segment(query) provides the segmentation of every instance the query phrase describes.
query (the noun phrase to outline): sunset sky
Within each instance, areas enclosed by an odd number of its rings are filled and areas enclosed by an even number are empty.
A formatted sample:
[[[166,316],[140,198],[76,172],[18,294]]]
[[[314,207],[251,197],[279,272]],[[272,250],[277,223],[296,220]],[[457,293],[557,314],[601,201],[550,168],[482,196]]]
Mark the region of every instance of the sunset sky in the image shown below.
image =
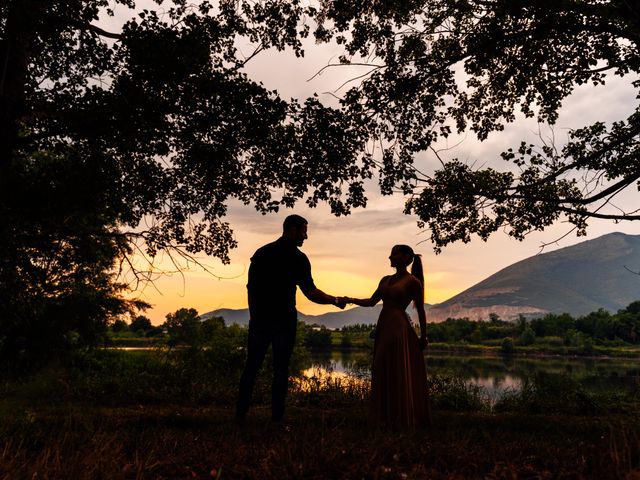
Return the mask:
[[[200,257],[200,261],[220,279],[195,266],[179,274],[161,276],[154,284],[139,288],[133,295],[154,304],[147,314],[155,325],[163,322],[166,314],[182,307],[192,307],[203,313],[220,308],[245,308],[247,272],[250,257],[256,249],[280,236],[282,221],[287,214],[296,213],[309,219],[309,238],[302,248],[311,260],[313,276],[318,287],[331,295],[367,296],[372,293],[381,277],[392,272],[387,258],[392,245],[405,242],[422,254],[426,272],[426,303],[437,303],[445,300],[510,264],[539,253],[543,244],[550,243],[545,252],[585,240],[572,233],[553,244],[571,229],[562,222],[545,231],[529,235],[524,242],[518,242],[501,233],[494,235],[486,244],[477,238],[469,244],[458,244],[448,247],[439,255],[435,255],[427,233],[416,227],[416,218],[402,214],[404,200],[403,196],[381,197],[374,180],[368,191],[369,203],[366,209],[355,210],[349,217],[333,217],[325,205],[312,210],[302,204],[265,217],[238,202],[230,201],[227,219],[234,230],[238,248],[231,252],[231,264],[225,266],[215,259]],[[605,87],[582,86],[564,102],[560,117],[553,129],[538,126],[535,120],[519,118],[502,132],[494,133],[485,142],[479,143],[472,133],[451,138],[440,147],[449,149],[442,153],[445,159],[457,158],[477,164],[501,166],[496,160],[501,152],[523,140],[539,143],[538,131],[547,139],[554,135],[556,145],[564,145],[568,130],[597,122],[625,119],[637,105],[636,93],[631,86],[632,78],[611,78]],[[340,51],[332,45],[317,45],[307,41],[305,59],[298,59],[288,53],[268,52],[251,60],[246,71],[249,76],[263,82],[267,88],[277,90],[283,98],[305,98],[317,92],[326,104],[335,104],[331,92],[338,96],[346,90],[335,90],[345,81],[357,75],[357,70],[340,67],[330,69],[309,81],[324,65],[336,58]],[[640,235],[640,223],[616,223],[592,220],[586,240],[614,231]],[[337,310],[330,306],[315,305],[299,295],[298,309],[308,315]],[[103,20],[102,25],[114,30],[134,12],[119,6],[116,18]],[[436,159],[425,154],[415,160],[422,171],[434,171]],[[637,204],[638,191],[630,191],[620,197],[617,202],[622,207]],[[151,2],[138,2],[138,8],[159,8]],[[251,45],[241,45],[248,55],[252,51]],[[159,266],[169,264],[160,259]]]

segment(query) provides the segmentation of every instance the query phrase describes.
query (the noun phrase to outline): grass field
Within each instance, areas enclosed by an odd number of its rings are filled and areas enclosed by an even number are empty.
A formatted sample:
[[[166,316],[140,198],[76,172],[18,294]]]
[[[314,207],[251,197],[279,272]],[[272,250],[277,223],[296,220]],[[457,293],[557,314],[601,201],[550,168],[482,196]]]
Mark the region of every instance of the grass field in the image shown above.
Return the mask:
[[[83,404],[70,404],[63,406],[40,406],[4,422],[0,459],[0,471],[3,478],[100,479],[127,478],[244,478],[261,479],[302,478],[434,478],[591,478],[596,479],[639,478],[640,427],[637,418],[623,415],[577,416],[469,413],[435,410],[433,426],[425,431],[406,433],[381,432],[368,429],[364,405],[341,406],[290,407],[287,428],[276,428],[268,422],[269,413],[265,407],[254,408],[249,423],[240,429],[230,422],[231,410],[223,407],[172,405],[140,405],[124,407],[100,407]]]
[[[124,352],[102,351],[49,368],[31,377],[3,382],[0,394],[0,479],[221,478],[225,479],[338,478],[350,479],[467,478],[560,478],[627,479],[640,478],[640,396],[639,392],[589,392],[567,378],[555,375],[538,377],[519,392],[512,392],[491,403],[481,390],[453,377],[430,375],[430,388],[434,425],[424,431],[402,432],[372,430],[367,423],[368,382],[347,379],[294,377],[285,427],[270,424],[268,371],[261,378],[256,389],[256,404],[243,428],[231,423],[238,370],[208,366],[206,352]]]

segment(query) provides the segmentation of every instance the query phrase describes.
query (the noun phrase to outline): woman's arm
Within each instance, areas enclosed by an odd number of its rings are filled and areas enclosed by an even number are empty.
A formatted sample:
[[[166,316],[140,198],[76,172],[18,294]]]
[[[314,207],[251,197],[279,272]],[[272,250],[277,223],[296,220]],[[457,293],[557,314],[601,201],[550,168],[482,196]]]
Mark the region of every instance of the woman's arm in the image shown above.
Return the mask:
[[[424,288],[421,282],[416,279],[415,286],[414,301],[418,316],[419,323],[420,327],[420,345],[423,349],[427,346],[428,342],[427,334],[426,329],[426,315],[424,307]]]
[[[347,303],[351,303],[359,306],[366,307],[371,307],[376,305],[381,299],[380,286],[386,277],[384,277],[380,282],[379,286],[369,299],[360,299],[348,297],[344,297]]]
[[[371,298],[367,299],[360,299],[348,297],[345,297],[346,302],[349,303],[364,307],[370,307],[374,306],[379,302],[380,298],[376,291]]]

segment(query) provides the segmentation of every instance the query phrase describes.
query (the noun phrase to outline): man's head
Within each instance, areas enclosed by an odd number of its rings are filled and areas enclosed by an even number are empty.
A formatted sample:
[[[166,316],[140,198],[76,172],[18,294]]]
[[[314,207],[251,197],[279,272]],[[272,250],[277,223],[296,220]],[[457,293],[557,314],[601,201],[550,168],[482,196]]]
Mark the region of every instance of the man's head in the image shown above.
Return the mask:
[[[302,246],[304,240],[308,238],[307,233],[307,229],[308,223],[306,219],[296,214],[286,217],[283,223],[283,237],[293,240],[296,246]]]

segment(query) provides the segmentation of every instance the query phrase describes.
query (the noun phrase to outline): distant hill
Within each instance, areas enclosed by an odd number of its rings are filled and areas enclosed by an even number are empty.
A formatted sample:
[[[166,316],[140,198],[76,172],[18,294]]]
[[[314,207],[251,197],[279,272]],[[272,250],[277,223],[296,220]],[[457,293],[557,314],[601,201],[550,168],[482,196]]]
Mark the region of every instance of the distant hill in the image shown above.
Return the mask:
[[[379,304],[371,308],[366,308],[358,307],[341,311],[327,313],[319,315],[308,315],[298,312],[298,319],[306,323],[323,325],[329,328],[339,328],[346,325],[361,324],[371,324],[375,323],[383,305]],[[248,309],[219,309],[200,315],[204,319],[213,316],[220,316],[224,318],[226,324],[231,324],[248,325],[249,319],[249,313]]]
[[[492,310],[505,318],[511,318],[519,313],[534,315],[548,312],[581,315],[603,308],[613,312],[625,307],[633,301],[640,299],[640,277],[626,269],[640,270],[640,236],[612,233],[568,247],[531,257],[507,267],[450,299],[434,307],[431,311],[434,317],[461,316],[457,312],[466,312],[470,318],[488,315]]]
[[[640,300],[640,277],[627,270],[640,271],[640,235],[628,235],[620,233],[612,233],[568,247],[528,258],[503,269],[477,284],[441,304],[430,306],[426,304],[428,321],[440,322],[450,317],[468,317],[472,319],[487,319],[490,313],[495,313],[504,319],[515,319],[520,313],[529,316],[539,316],[548,312],[581,315],[603,308],[612,312],[625,307],[633,301]],[[355,308],[315,316],[299,314],[299,319],[309,323],[315,323],[334,328],[360,323],[375,323],[382,305],[371,308]],[[248,324],[248,309],[233,310],[221,309],[201,316],[221,315],[227,323]],[[408,313],[413,316],[413,309],[409,306]]]

